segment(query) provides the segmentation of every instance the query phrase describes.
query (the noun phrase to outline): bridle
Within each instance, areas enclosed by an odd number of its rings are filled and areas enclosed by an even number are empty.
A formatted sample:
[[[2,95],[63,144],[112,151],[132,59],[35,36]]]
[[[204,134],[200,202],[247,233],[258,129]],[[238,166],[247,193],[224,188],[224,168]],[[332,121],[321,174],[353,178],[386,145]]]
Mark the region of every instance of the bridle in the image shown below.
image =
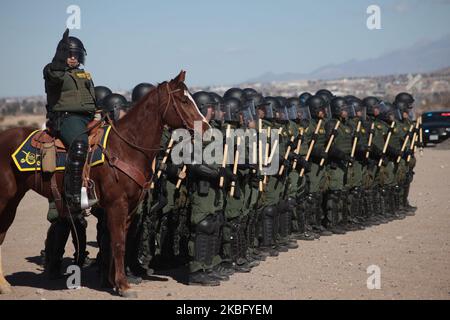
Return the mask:
[[[161,126],[171,103],[173,100],[173,104],[175,111],[180,119],[182,120],[183,124],[189,131],[193,131],[193,129],[186,121],[179,110],[178,102],[173,95],[183,89],[179,89],[171,90],[169,85],[167,82],[164,87],[167,88],[168,98],[167,104],[164,108],[162,113],[160,113],[161,121],[160,120]],[[161,148],[146,148],[135,144],[127,139],[118,131],[110,117],[109,114],[106,114],[107,123],[111,126],[112,130],[117,134],[120,139],[133,148],[144,153],[147,156],[146,152],[158,151],[165,150]],[[160,85],[155,89],[158,90],[158,105],[160,105],[161,98],[160,95]]]

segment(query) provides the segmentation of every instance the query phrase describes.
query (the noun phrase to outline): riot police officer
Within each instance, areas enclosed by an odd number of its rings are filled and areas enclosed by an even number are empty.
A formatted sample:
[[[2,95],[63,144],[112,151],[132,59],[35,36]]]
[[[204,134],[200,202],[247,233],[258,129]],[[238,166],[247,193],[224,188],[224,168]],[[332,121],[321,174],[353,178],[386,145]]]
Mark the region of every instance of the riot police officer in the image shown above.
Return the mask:
[[[87,124],[93,119],[97,108],[95,98],[94,86],[90,74],[79,67],[85,63],[86,50],[82,42],[77,37],[69,37],[69,31],[67,28],[59,43],[53,61],[46,65],[43,71],[47,96],[47,102],[50,116],[53,120],[54,130],[62,140],[68,152],[64,181],[65,199],[73,215],[79,212],[83,209],[91,206],[98,201],[92,198],[85,204],[81,204],[82,173],[88,150],[88,136],[86,130]]]

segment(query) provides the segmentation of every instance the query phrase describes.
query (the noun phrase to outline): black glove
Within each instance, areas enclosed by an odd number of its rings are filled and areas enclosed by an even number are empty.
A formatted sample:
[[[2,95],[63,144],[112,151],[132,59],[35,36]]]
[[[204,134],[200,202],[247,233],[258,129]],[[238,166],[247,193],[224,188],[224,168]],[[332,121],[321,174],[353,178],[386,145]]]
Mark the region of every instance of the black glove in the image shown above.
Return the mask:
[[[300,156],[298,160],[299,167],[305,170],[305,172],[310,172],[311,170],[311,166],[310,162],[306,161],[306,159],[304,157]]]
[[[169,179],[178,179],[178,175],[179,167],[176,165],[170,163],[166,165],[165,173]]]
[[[382,166],[387,166],[389,161],[386,155],[382,155],[380,159],[381,161],[382,159]]]
[[[67,60],[69,56],[69,43],[68,39],[69,35],[69,29],[66,29],[66,30],[63,35],[63,37],[59,42],[57,47],[56,52],[51,64],[51,69],[54,71],[64,71],[67,65]]]
[[[408,156],[413,156],[413,151],[411,149],[407,149],[409,150],[404,151],[403,155],[403,159],[407,160]]]
[[[279,163],[285,167],[285,169],[289,168],[290,164],[290,161],[287,159],[282,158],[281,161],[281,163]]]
[[[382,150],[377,147],[376,145],[372,145],[372,149],[371,154],[372,155],[374,156],[371,158],[377,159],[381,158],[382,154]]]
[[[330,155],[326,152],[325,151],[323,148],[320,152],[320,158],[323,159],[327,160],[329,156]]]
[[[387,154],[391,157],[393,158],[391,159],[395,159],[401,155],[401,153],[399,149],[398,149],[390,146],[388,146],[387,150]]]

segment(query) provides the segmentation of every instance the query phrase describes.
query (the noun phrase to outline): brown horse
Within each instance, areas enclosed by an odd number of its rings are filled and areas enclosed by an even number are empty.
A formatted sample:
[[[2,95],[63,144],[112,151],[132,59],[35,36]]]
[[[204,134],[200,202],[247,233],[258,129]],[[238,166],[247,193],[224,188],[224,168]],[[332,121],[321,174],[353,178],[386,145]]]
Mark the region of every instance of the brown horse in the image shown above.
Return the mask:
[[[189,93],[184,82],[186,72],[182,71],[175,79],[160,84],[149,92],[127,115],[116,123],[116,130],[111,130],[107,150],[109,157],[117,159],[139,171],[148,182],[152,174],[151,165],[152,161],[159,150],[159,146],[164,123],[173,128],[184,128],[193,130],[195,121],[202,121],[202,131],[206,130],[208,125]],[[101,206],[106,210],[107,226],[111,236],[111,265],[109,278],[111,283],[120,295],[127,297],[135,296],[136,292],[131,290],[126,278],[124,270],[125,238],[130,224],[132,211],[137,205],[144,188],[127,174],[115,167],[113,162],[107,161],[103,165],[91,168],[90,178],[95,182],[95,190]],[[10,156],[26,137],[32,132],[32,128],[13,128],[0,134],[0,209],[0,294],[10,292],[11,287],[4,277],[2,272],[1,247],[5,239],[6,233],[14,219],[18,205],[27,191],[31,189],[49,199],[53,199],[49,177],[39,172],[18,172]],[[56,173],[58,189],[62,190],[63,173]]]

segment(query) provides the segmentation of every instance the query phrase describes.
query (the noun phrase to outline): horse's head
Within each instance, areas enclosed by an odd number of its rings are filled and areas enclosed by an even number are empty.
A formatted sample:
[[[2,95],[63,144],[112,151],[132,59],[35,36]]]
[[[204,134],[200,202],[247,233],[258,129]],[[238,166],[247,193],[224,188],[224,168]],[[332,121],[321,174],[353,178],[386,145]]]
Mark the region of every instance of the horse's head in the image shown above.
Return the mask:
[[[167,98],[162,117],[164,123],[175,129],[180,128],[185,128],[190,130],[194,130],[194,123],[197,121],[201,122],[202,126],[202,133],[209,128],[208,122],[198,108],[194,100],[190,94],[184,82],[186,72],[182,70],[177,77],[166,83],[161,85],[159,89],[162,90],[161,94],[167,94]]]

